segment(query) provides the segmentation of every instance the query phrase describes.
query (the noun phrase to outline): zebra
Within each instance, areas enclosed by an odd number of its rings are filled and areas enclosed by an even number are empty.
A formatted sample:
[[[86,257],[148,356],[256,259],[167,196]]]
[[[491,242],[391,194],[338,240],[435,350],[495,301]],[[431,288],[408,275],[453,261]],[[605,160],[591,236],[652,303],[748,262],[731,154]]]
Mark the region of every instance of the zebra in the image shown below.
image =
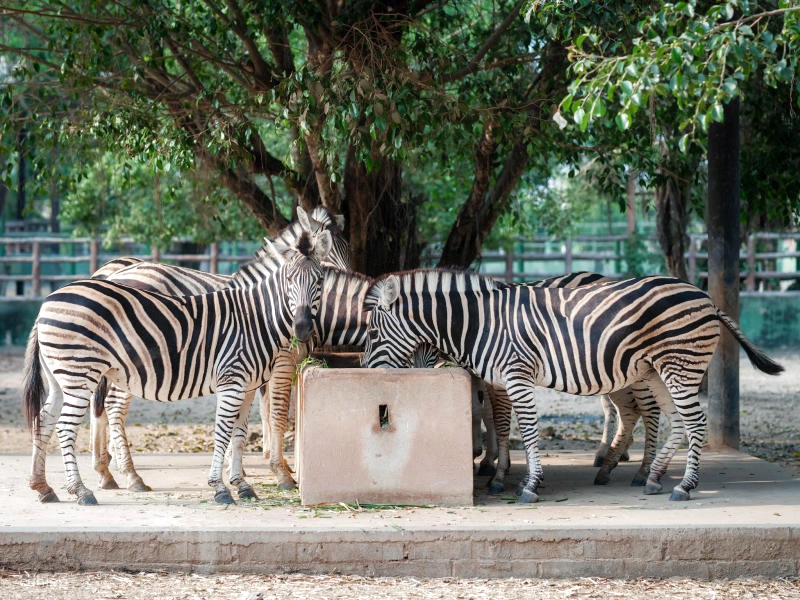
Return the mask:
[[[656,453],[659,419],[661,411],[648,386],[640,384],[601,396],[601,403],[604,413],[604,438],[596,454],[601,460],[596,466],[601,467],[595,478],[595,484],[604,485],[610,481],[610,473],[615,467],[632,440],[632,431],[640,415],[645,425],[645,449],[641,464],[630,485],[643,486]],[[510,399],[502,386],[483,384],[479,388],[484,397],[484,404],[480,407],[487,432],[487,448],[476,472],[480,475],[491,475],[488,486],[491,494],[501,494],[505,488],[504,479],[510,465],[509,440],[512,408]],[[581,271],[524,284],[510,284],[546,288],[568,288],[613,281],[601,274]],[[412,367],[426,367],[447,361],[434,346],[423,344],[417,348],[412,358]],[[668,444],[676,449],[683,435],[682,423],[679,419]],[[618,430],[612,443],[608,443],[612,410],[618,414]],[[473,426],[473,440],[474,452],[481,453],[478,449],[480,431]],[[674,413],[665,406],[667,414]]]
[[[148,262],[131,257],[122,257],[105,264],[93,274],[92,278],[105,279],[140,289],[176,296],[184,296],[213,292],[235,284],[236,277],[214,274],[165,264]],[[264,436],[264,453],[281,489],[290,489],[296,486],[289,467],[283,455],[283,435],[286,425],[291,384],[297,364],[307,353],[307,345],[301,344],[292,351],[282,350],[276,356],[268,384],[269,395],[260,392],[260,411]],[[115,489],[119,487],[109,469],[108,436],[109,427],[118,468],[126,478],[126,488],[132,491],[146,491],[150,489],[135,470],[125,430],[125,421],[132,396],[125,390],[110,386],[105,401],[106,412],[100,417],[92,416],[92,447],[94,467],[100,477],[100,488]],[[344,224],[341,215],[332,215],[323,207],[316,207],[309,215],[298,205],[298,220],[282,230],[275,239],[276,243],[290,245],[295,243],[304,230],[317,233],[324,229],[330,231],[333,243],[331,250],[323,264],[343,269],[350,268],[349,246],[342,234]],[[240,468],[247,431],[236,428],[231,443],[231,470]],[[240,498],[255,497],[254,490],[242,480],[237,490]]]
[[[689,500],[691,490],[697,486],[701,448],[706,432],[706,417],[696,396],[720,336],[720,323],[733,334],[757,369],[776,375],[784,369],[746,339],[734,321],[717,308],[704,292],[685,282],[669,277],[646,277],[571,288],[541,288],[499,285],[489,277],[452,270],[434,269],[390,274],[375,281],[367,292],[363,308],[370,313],[368,337],[362,364],[371,367],[403,367],[417,346],[429,343],[491,384],[505,387],[518,418],[529,468],[517,500],[535,503],[543,473],[538,447],[539,434],[534,392],[537,385],[579,395],[596,395],[615,391],[644,380],[657,397],[670,397],[685,426],[689,443],[684,479],[673,489],[670,500]],[[659,493],[663,487],[660,482],[671,456],[659,453],[650,470],[644,493]]]
[[[83,484],[78,470],[74,446],[78,428],[95,391],[103,379],[147,400],[170,401],[216,393],[217,399],[214,454],[208,480],[217,503],[229,504],[234,502],[221,477],[222,462],[234,428],[243,428],[253,398],[251,392],[265,383],[279,348],[287,346],[292,335],[306,341],[313,332],[313,314],[320,303],[321,260],[327,257],[332,245],[331,233],[326,230],[314,236],[303,232],[295,246],[274,245],[268,240],[254,261],[237,272],[235,286],[206,294],[178,297],[148,292],[109,281],[92,279],[75,282],[50,294],[41,307],[27,350],[23,389],[23,404],[34,441],[30,486],[43,502],[58,501],[45,476],[46,447],[53,429],[57,429],[67,480],[67,490],[82,505],[97,504],[94,494]],[[44,377],[50,390],[43,406]],[[237,485],[242,473],[236,473],[231,484]]]

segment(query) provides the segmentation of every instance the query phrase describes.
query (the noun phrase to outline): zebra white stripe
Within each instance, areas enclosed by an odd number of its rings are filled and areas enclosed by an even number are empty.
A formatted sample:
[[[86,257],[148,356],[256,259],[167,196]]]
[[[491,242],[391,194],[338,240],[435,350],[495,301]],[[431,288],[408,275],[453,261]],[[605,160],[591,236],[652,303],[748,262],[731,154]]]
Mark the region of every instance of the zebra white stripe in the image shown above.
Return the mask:
[[[41,501],[57,500],[45,477],[45,450],[54,425],[57,429],[67,478],[67,491],[77,497],[79,504],[96,504],[93,493],[83,484],[76,464],[74,443],[78,427],[101,378],[147,400],[170,401],[216,393],[218,398],[215,431],[215,450],[209,478],[217,502],[229,504],[233,501],[221,478],[222,461],[233,430],[248,415],[247,394],[265,383],[279,348],[287,346],[293,334],[306,340],[313,331],[312,315],[319,303],[322,268],[318,262],[328,255],[332,242],[330,232],[324,231],[316,237],[301,235],[296,249],[288,247],[265,254],[235,276],[241,283],[236,287],[197,296],[174,297],[138,290],[109,281],[87,280],[74,283],[52,293],[42,305],[26,358],[23,400],[34,437],[31,488],[39,492]],[[48,379],[49,393],[42,407],[43,375]]]
[[[365,300],[365,308],[371,311],[368,339],[364,359],[366,366],[405,367],[416,346],[425,343],[434,345],[491,384],[505,386],[517,415],[530,469],[519,497],[521,502],[536,502],[543,473],[538,448],[539,431],[534,394],[536,384],[579,395],[610,393],[645,380],[657,396],[671,397],[686,427],[689,442],[686,471],[680,484],[674,488],[671,499],[688,500],[690,490],[696,488],[701,448],[706,431],[706,418],[697,399],[698,389],[720,335],[720,321],[733,333],[757,368],[775,374],[783,369],[748,342],[733,321],[719,310],[702,291],[682,281],[665,277],[651,277],[572,288],[539,288],[497,285],[489,278],[441,269],[389,275],[372,285]],[[645,493],[656,493],[667,465],[658,456],[651,469]]]

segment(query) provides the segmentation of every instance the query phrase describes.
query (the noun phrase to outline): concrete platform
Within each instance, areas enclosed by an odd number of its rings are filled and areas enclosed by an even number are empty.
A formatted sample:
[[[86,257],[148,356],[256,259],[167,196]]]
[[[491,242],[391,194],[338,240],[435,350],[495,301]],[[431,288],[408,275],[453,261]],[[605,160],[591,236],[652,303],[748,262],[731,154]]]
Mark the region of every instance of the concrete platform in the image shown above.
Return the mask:
[[[210,456],[206,454],[136,455],[138,470],[155,491],[145,494],[97,490],[98,507],[81,507],[68,500],[62,489],[60,503],[41,505],[27,486],[29,456],[0,454],[0,468],[5,475],[0,486],[0,567],[30,570],[93,569],[160,569],[205,572],[275,573],[294,572],[435,577],[579,577],[693,577],[796,576],[800,574],[800,479],[790,471],[743,454],[706,452],[702,460],[701,487],[688,503],[669,502],[668,495],[646,496],[628,484],[636,465],[621,465],[609,487],[594,487],[590,453],[563,453],[545,457],[546,486],[537,505],[513,505],[513,493],[489,498],[484,492],[486,477],[476,477],[474,507],[300,507],[297,492],[278,493],[260,455],[247,455],[244,465],[263,500],[226,507],[213,505],[211,489],[205,485]],[[64,481],[60,456],[48,457],[49,481],[58,492]],[[509,490],[513,490],[523,470],[520,452],[515,454]],[[683,469],[682,455],[674,460],[666,490],[673,486]],[[86,482],[95,482],[86,456],[81,466]]]

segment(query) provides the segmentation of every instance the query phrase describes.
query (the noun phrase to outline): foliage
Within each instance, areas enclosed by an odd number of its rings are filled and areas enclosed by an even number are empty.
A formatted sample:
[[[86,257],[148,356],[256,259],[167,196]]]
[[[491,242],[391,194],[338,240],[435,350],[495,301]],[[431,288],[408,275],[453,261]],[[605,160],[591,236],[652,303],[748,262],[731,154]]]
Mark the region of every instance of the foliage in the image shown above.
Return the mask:
[[[11,114],[5,131],[13,135],[20,125],[39,128],[38,140],[66,148],[99,146],[163,172],[189,173],[200,168],[214,174],[265,228],[282,226],[295,202],[347,211],[355,229],[385,240],[393,235],[379,221],[387,205],[429,211],[429,202],[453,217],[474,183],[476,145],[490,124],[493,150],[485,166],[488,209],[479,216],[493,222],[530,158],[547,145],[539,130],[553,127],[549,119],[553,80],[563,73],[557,69],[543,77],[548,37],[524,24],[519,17],[520,0],[470,0],[463,2],[320,3],[209,1],[203,3],[75,0],[64,2],[41,1],[0,9],[8,25],[0,47],[13,62],[15,76],[0,84],[2,97]],[[458,182],[450,188],[437,181],[437,168]],[[397,165],[393,181],[379,181],[380,172]],[[373,199],[370,206],[355,206],[360,195]]]
[[[644,10],[631,10],[632,19],[622,19],[626,27],[633,26],[634,35],[614,35],[620,28],[610,29],[607,22],[591,21],[597,10],[586,0],[550,2],[530,0],[527,15],[542,19],[552,27],[558,22],[563,33],[572,40],[570,47],[572,80],[569,94],[560,103],[560,112],[570,116],[583,131],[595,120],[613,121],[619,130],[627,130],[640,114],[646,117],[652,98],[667,97],[674,100],[681,115],[677,128],[684,131],[678,144],[683,151],[698,133],[706,133],[709,123],[722,121],[722,105],[741,94],[742,82],[758,74],[769,87],[788,82],[800,88],[797,77],[800,42],[800,4],[787,0],[780,0],[777,7],[747,0],[706,3],[691,1],[658,4],[644,3]]]
[[[206,243],[221,239],[260,238],[259,228],[243,214],[241,205],[233,201],[229,192],[212,181],[201,181],[197,172],[182,173],[172,169],[170,163],[161,161],[151,166],[112,152],[106,152],[80,170],[75,170],[63,201],[61,216],[65,223],[74,225],[74,232],[78,235],[103,233],[106,241],[110,242],[124,236],[166,247],[175,239],[184,237],[199,243]]]

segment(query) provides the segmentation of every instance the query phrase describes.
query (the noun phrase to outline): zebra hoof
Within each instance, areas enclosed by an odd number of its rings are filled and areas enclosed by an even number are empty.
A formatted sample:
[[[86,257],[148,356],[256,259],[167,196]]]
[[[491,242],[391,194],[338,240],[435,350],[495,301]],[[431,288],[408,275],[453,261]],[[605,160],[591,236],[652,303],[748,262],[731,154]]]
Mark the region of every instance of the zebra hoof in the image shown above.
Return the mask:
[[[620,456],[619,461],[622,462],[629,462],[630,460],[630,455],[627,453],[629,452],[625,452]]]
[[[534,492],[529,490],[523,489],[518,496],[517,501],[519,503],[534,503],[538,502],[539,496]]]
[[[114,490],[119,489],[119,486],[112,476],[107,479],[101,480],[99,487],[106,490]]]
[[[98,504],[98,503],[93,493],[89,491],[81,496],[79,496],[77,500],[77,504],[83,506],[93,506]]]
[[[670,501],[688,501],[690,498],[690,493],[677,486],[673,490],[670,496]]]
[[[635,475],[630,484],[633,487],[641,487],[646,485],[647,479],[643,476],[639,474]]]
[[[604,464],[605,457],[601,455],[596,455],[594,461],[593,466],[596,467],[600,467]]]
[[[59,499],[55,492],[52,489],[47,492],[39,495],[39,501],[42,503],[52,503],[59,502]]]
[[[240,500],[258,500],[258,497],[253,488],[253,487],[246,483],[241,485],[238,489],[237,493]]]
[[[499,482],[491,481],[488,487],[489,493],[491,495],[499,495],[503,493],[504,487],[503,483]]]
[[[214,499],[215,503],[225,505],[236,504],[232,497],[229,490],[225,489],[215,492]]]
[[[656,482],[648,481],[645,486],[644,490],[644,494],[648,495],[652,495],[661,493],[663,489],[662,485]]]
[[[604,485],[608,485],[610,481],[610,476],[607,474],[602,472],[597,474],[594,481],[594,485],[599,486]]]
[[[143,481],[139,480],[140,481],[130,484],[127,488],[128,490],[134,492],[148,492],[152,491],[151,486],[147,485]]]
[[[286,491],[287,490],[293,490],[297,488],[297,483],[290,477],[287,479],[282,479],[278,484],[278,489]]]

